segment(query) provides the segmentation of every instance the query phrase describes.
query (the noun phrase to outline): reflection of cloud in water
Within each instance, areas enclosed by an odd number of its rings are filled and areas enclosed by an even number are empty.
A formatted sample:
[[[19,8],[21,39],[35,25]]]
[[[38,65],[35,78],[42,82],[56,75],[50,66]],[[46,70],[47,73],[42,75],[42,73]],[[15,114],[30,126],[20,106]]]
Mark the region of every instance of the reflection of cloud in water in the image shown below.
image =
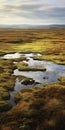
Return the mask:
[[[3,56],[3,58],[8,59],[16,58],[20,58],[21,54],[19,53],[15,53],[13,54],[7,54]]]
[[[3,56],[3,58],[8,59],[16,58],[20,58],[22,56],[28,58],[35,56],[41,56],[41,54],[37,53],[36,54],[32,53],[25,54],[23,53],[24,54],[20,53],[15,53],[13,54],[7,54]]]

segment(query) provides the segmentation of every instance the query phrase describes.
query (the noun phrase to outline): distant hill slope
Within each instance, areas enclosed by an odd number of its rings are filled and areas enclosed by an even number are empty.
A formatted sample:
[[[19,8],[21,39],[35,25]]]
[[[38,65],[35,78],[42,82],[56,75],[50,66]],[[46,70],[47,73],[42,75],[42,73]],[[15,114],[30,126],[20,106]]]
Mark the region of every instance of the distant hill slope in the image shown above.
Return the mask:
[[[35,29],[39,28],[38,29],[51,28],[65,28],[65,25],[54,24],[50,25],[34,25],[22,24],[18,24],[14,25],[16,24],[10,25],[6,25],[0,24],[0,28],[37,28]]]

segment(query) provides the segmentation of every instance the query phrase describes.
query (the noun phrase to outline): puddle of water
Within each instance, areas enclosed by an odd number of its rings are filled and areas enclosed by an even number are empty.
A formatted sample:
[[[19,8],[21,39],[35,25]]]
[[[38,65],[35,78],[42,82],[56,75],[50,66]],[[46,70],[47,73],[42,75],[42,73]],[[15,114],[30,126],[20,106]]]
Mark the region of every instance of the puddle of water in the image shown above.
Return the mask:
[[[26,77],[34,79],[36,82],[43,84],[50,82],[54,82],[59,80],[57,80],[58,76],[57,73],[49,72],[45,71],[47,72],[38,71],[34,72],[30,71],[29,72],[23,71],[25,72],[19,71],[17,68],[14,72],[14,75],[22,75]]]
[[[55,82],[59,80],[57,79],[61,76],[65,76],[65,66],[63,65],[59,65],[54,63],[50,61],[44,61],[34,60],[32,56],[32,58],[29,56],[31,56],[35,55],[31,53],[32,54],[25,54],[26,58],[30,59],[27,61],[23,61],[27,63],[29,67],[43,67],[43,65],[46,69],[46,71],[27,71],[29,72],[25,71],[19,71],[18,69],[14,70],[14,75],[22,75],[27,77],[30,78],[34,79],[35,81],[40,83],[44,85],[44,84],[52,82]],[[38,53],[37,55],[39,55]]]
[[[36,86],[34,84],[30,85],[25,85],[20,82],[18,78],[17,77],[14,89],[14,91],[11,91],[10,94],[10,102],[12,106],[15,106],[16,104],[14,100],[14,97],[17,92],[19,92],[24,88],[25,89],[26,88],[30,88]],[[39,86],[39,85],[38,84],[38,86]]]
[[[60,71],[65,70],[65,66],[63,65],[59,65],[54,63],[50,61],[48,61],[42,60],[44,61],[36,60],[32,60],[34,59],[29,57],[29,60],[27,61],[23,61],[29,65],[27,66],[34,67],[43,67],[43,65],[46,69],[46,71]]]

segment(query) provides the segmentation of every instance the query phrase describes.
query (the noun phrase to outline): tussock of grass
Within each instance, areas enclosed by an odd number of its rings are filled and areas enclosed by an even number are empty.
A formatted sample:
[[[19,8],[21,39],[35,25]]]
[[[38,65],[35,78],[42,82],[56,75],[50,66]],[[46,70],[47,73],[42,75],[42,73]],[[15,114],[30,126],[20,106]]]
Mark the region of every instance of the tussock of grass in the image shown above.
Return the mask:
[[[10,60],[0,59],[0,66],[1,70],[0,75],[0,86],[2,87],[3,86],[4,87],[12,90],[14,87],[16,76],[12,75],[10,74],[12,74],[14,69],[16,68],[12,61]]]
[[[8,91],[2,87],[0,87],[0,99],[5,99],[5,100],[9,99],[10,96]]]
[[[36,67],[32,68],[34,67],[29,67],[27,63],[22,62],[18,62],[16,65],[18,69],[18,70],[23,71],[45,71],[47,69],[43,67],[38,67],[34,68]]]
[[[11,107],[10,103],[7,101],[10,97],[9,92],[5,89],[2,87],[0,87],[0,115],[2,111],[3,112],[9,110]]]

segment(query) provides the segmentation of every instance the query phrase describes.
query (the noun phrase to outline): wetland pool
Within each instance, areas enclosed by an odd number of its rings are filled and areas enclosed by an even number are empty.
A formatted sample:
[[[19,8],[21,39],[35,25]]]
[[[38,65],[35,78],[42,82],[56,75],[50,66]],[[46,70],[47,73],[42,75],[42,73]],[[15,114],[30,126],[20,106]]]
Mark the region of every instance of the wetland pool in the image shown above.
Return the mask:
[[[33,79],[33,80],[36,82],[30,85],[25,85],[21,83],[23,82],[18,80],[20,79],[16,78],[15,87],[14,85],[14,90],[12,91],[10,91],[10,101],[12,105],[15,105],[14,96],[15,94],[25,88],[35,87],[39,87],[48,83],[56,82],[60,82],[58,80],[59,77],[64,77],[65,75],[65,65],[60,65],[50,61],[48,61],[42,60],[44,61],[38,60],[34,60],[33,57],[36,56],[41,56],[41,54],[39,53],[27,53],[29,54],[23,53],[16,53],[12,54],[7,54],[2,57],[5,59],[11,59],[20,58],[21,56],[26,58],[27,59],[22,61],[26,63],[27,63],[29,67],[35,67],[33,68],[40,67],[45,67],[46,69],[46,71],[21,71],[17,69],[16,68],[13,72],[13,75],[19,76],[20,75],[25,76],[25,77]],[[13,63],[16,64],[16,62]]]

